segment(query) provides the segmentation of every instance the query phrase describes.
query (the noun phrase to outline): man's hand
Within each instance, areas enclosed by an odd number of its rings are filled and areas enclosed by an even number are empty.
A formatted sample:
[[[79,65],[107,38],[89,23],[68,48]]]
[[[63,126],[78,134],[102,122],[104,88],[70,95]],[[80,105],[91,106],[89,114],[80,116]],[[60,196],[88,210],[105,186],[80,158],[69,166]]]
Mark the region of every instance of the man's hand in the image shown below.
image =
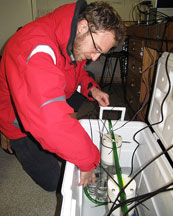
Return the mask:
[[[91,183],[94,184],[95,184],[95,177],[96,179],[94,170],[92,170],[88,172],[84,172],[80,171],[80,181],[79,186],[83,186],[83,188],[87,186],[87,184]]]
[[[1,143],[2,149],[6,150],[4,151],[11,153],[9,154],[13,154],[13,150],[11,148],[10,144],[10,140],[8,139],[1,133]]]
[[[95,87],[91,89],[91,93],[93,98],[98,101],[99,105],[104,107],[109,105],[110,101],[109,103],[109,95],[106,93]]]

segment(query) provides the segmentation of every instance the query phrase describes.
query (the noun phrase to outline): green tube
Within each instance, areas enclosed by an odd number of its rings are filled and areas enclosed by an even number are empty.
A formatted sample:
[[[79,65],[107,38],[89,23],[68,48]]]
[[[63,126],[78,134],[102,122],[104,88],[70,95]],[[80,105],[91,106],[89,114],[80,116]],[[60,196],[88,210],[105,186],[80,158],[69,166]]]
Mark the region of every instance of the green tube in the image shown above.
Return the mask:
[[[123,189],[124,185],[123,186],[123,181],[122,177],[121,170],[119,162],[117,150],[115,138],[114,133],[112,128],[112,124],[111,120],[108,120],[109,126],[109,131],[112,139],[113,151],[115,162],[115,163],[117,174],[118,183],[120,188],[119,188],[120,190]],[[127,211],[128,211],[127,204],[124,204],[121,208],[123,214],[124,216]],[[120,194],[120,200],[123,201],[121,202],[126,201],[126,195],[124,191]],[[126,215],[128,216],[128,214]]]
[[[105,205],[106,203],[105,202],[101,202],[96,200],[91,197],[87,190],[87,187],[86,187],[82,190],[84,190],[85,194],[91,202],[92,202],[99,205]]]

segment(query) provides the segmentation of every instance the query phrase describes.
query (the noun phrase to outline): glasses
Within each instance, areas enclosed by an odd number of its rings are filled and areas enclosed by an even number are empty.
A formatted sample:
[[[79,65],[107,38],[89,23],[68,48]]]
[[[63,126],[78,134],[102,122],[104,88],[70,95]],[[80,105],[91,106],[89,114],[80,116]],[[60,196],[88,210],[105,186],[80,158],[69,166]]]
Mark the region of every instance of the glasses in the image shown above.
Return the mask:
[[[89,26],[88,24],[88,26],[89,32],[92,39],[93,44],[96,51],[96,53],[103,54],[105,54],[100,50],[98,49],[95,43],[91,30]]]

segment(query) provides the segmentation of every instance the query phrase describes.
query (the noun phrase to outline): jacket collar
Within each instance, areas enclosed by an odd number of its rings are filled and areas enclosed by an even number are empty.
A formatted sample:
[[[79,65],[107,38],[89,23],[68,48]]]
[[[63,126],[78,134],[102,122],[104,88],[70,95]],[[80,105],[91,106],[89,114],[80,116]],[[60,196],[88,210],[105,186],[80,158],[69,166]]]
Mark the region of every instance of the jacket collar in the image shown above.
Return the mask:
[[[77,29],[78,17],[81,11],[82,11],[86,8],[87,4],[85,0],[78,0],[76,4],[76,5],[72,21],[71,25],[71,29],[70,36],[66,49],[67,53],[70,58],[72,63],[75,65],[77,65],[72,52],[71,49],[71,48],[73,45],[73,44],[76,34]]]

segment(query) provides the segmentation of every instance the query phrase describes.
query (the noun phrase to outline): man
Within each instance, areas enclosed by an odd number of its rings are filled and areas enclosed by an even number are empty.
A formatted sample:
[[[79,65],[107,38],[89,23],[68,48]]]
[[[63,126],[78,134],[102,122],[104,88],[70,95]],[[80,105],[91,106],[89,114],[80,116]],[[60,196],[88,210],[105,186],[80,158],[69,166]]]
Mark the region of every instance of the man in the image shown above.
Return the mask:
[[[79,185],[85,186],[92,181],[94,184],[95,178],[94,170],[97,166],[100,159],[100,153],[78,121],[70,116],[73,112],[73,108],[69,106],[67,102],[76,90],[79,84],[81,84],[81,93],[91,100],[97,100],[100,106],[109,106],[109,96],[105,93],[101,91],[99,87],[83,68],[88,58],[95,62],[99,58],[102,53],[106,53],[113,47],[119,44],[123,39],[124,32],[121,20],[116,12],[110,6],[103,2],[93,3],[89,5],[83,0],[79,0],[76,4],[68,4],[58,8],[51,13],[33,22],[26,25],[14,34],[8,42],[3,54],[0,67],[0,130],[10,141],[13,150],[24,169],[33,179],[38,184],[47,191],[54,191],[57,189],[60,173],[60,169],[58,161],[58,157],[62,158],[75,164],[81,171]]]

